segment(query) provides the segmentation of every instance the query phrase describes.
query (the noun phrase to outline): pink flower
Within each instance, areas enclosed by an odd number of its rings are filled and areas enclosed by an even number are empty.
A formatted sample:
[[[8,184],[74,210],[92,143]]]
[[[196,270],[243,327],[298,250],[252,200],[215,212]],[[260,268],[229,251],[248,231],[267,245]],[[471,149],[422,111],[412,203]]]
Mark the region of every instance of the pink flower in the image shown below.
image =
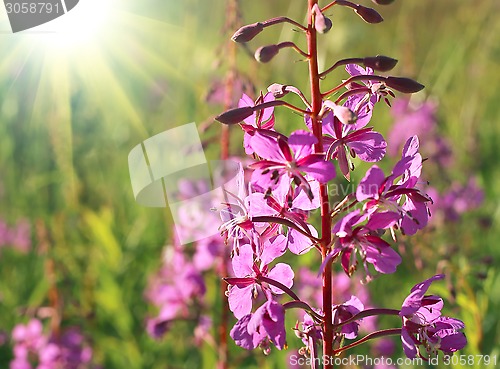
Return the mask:
[[[243,146],[247,155],[251,155],[255,152],[252,146],[252,141],[255,133],[260,131],[262,133],[268,130],[273,130],[275,121],[274,116],[274,107],[271,107],[256,111],[251,115],[242,121],[245,122],[240,124],[245,133]],[[260,95],[255,102],[247,95],[243,94],[238,104],[238,108],[249,107],[253,107],[256,105],[276,100],[275,99],[273,93],[268,92],[265,96]]]
[[[252,216],[274,216],[286,219],[292,222],[298,227],[305,231],[309,230],[313,236],[317,236],[317,232],[314,227],[306,222],[309,211],[319,208],[320,204],[319,199],[319,183],[314,180],[308,180],[313,197],[312,200],[308,197],[303,187],[296,188],[291,186],[290,179],[286,176],[271,193],[253,193],[249,198],[249,214]],[[291,252],[295,254],[301,254],[311,248],[312,244],[311,240],[296,230],[290,227],[287,234],[288,243],[288,247]],[[273,223],[274,231],[282,232],[283,227]]]
[[[293,285],[294,272],[288,264],[280,263],[276,264],[273,268],[269,268],[269,264],[278,257],[284,254],[286,250],[286,240],[284,236],[280,235],[271,240],[264,242],[262,249],[258,254],[255,254],[250,245],[246,244],[240,247],[240,253],[232,258],[232,264],[235,277],[225,279],[230,286],[228,297],[229,307],[237,319],[241,318],[245,315],[251,312],[253,299],[257,296],[259,289],[263,289],[267,294],[270,292],[277,294],[283,294],[282,290],[272,285],[263,285],[259,277],[265,277],[277,281],[289,288]]]
[[[242,347],[249,350],[254,349],[260,345],[263,349],[265,354],[270,353],[270,348],[269,343],[272,342],[280,351],[286,347],[286,333],[284,325],[285,311],[282,305],[273,300],[269,300],[256,310],[254,314],[249,314],[242,317],[231,330],[230,335],[238,346]]]
[[[465,326],[460,320],[441,316],[441,311],[443,307],[443,300],[438,296],[425,294],[433,281],[443,279],[445,275],[435,275],[413,287],[409,296],[404,300],[400,314],[403,322],[402,333],[402,341],[404,351],[407,357],[414,358],[418,355],[425,358],[436,355],[438,349],[448,354],[450,354],[463,348],[467,342],[465,335],[461,331]]]
[[[418,152],[418,138],[414,136],[407,141],[403,150],[403,157],[395,166],[390,176],[386,177],[382,170],[376,166],[372,166],[367,172],[365,176],[360,182],[357,188],[356,195],[357,200],[361,202],[365,201],[364,209],[371,213],[377,211],[388,211],[400,213],[401,217],[399,224],[405,234],[411,235],[415,234],[417,230],[423,228],[428,222],[429,213],[427,203],[432,200],[416,186],[419,180],[422,167],[422,158]],[[394,183],[398,177],[400,178],[398,182]]]
[[[280,137],[276,139],[265,136],[257,132],[252,142],[252,146],[256,154],[264,159],[250,165],[250,168],[255,169],[251,181],[265,189],[275,189],[283,176],[291,178],[298,186],[303,188],[310,199],[314,197],[309,183],[305,176],[306,174],[315,179],[321,183],[325,183],[335,177],[335,169],[333,164],[324,160],[324,154],[318,154],[313,152],[313,146],[317,141],[313,134],[304,130],[300,130],[292,133],[287,141]]]
[[[394,273],[397,267],[401,262],[401,258],[390,246],[387,242],[378,236],[376,231],[379,229],[386,229],[396,224],[400,217],[398,213],[389,212],[377,213],[373,214],[370,219],[368,214],[362,214],[358,209],[348,214],[337,223],[335,225],[332,231],[338,238],[335,244],[334,253],[340,253],[342,266],[347,275],[351,275],[357,267],[357,256],[359,255],[367,277],[371,277],[366,263],[372,264],[377,272],[384,273]],[[364,225],[362,225],[368,218],[368,222]]]

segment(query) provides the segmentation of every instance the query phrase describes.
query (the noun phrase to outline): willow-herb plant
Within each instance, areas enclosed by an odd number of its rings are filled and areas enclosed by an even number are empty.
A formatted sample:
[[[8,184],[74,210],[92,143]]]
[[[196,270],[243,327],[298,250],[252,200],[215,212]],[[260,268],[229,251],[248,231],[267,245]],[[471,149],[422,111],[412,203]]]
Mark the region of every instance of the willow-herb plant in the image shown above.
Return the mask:
[[[347,275],[352,276],[360,265],[366,282],[372,278],[372,269],[381,274],[394,273],[401,262],[400,256],[382,236],[388,229],[393,237],[398,230],[407,235],[413,235],[427,224],[431,199],[419,186],[423,159],[419,152],[419,141],[416,136],[410,137],[404,146],[401,158],[387,176],[376,164],[370,168],[357,186],[356,191],[334,206],[329,199],[328,184],[336,175],[335,161],[346,180],[354,169],[351,159],[356,157],[366,162],[377,162],[385,156],[387,144],[383,136],[368,125],[375,105],[383,100],[389,105],[394,92],[416,93],[425,87],[410,78],[380,75],[375,72],[389,72],[398,62],[393,58],[381,56],[341,59],[324,71],[319,71],[317,37],[330,31],[333,22],[325,15],[327,10],[350,8],[367,23],[378,23],[384,20],[376,10],[344,0],[334,1],[320,8],[317,0],[307,0],[307,24],[303,25],[286,17],[279,17],[245,26],[236,31],[232,38],[237,43],[247,43],[268,27],[286,22],[297,28],[307,39],[307,51],[290,41],[257,48],[255,59],[267,63],[284,48],[292,48],[307,60],[309,77],[309,98],[295,86],[274,83],[255,102],[244,94],[238,106],[217,116],[216,120],[227,125],[239,124],[244,130],[244,150],[256,160],[248,166],[252,171],[248,194],[243,187],[239,194],[228,193],[229,200],[224,206],[224,223],[220,228],[228,244],[232,245],[232,264],[234,276],[226,278],[229,307],[238,320],[230,333],[237,345],[247,349],[261,348],[268,354],[272,344],[279,350],[287,348],[285,314],[290,309],[303,309],[304,319],[293,328],[305,346],[300,352],[309,357],[312,367],[332,368],[335,356],[375,338],[391,335],[400,335],[406,356],[413,358],[419,356],[427,360],[440,350],[449,355],[465,346],[464,324],[459,320],[440,315],[444,300],[437,296],[426,294],[431,283],[444,277],[438,274],[414,286],[400,309],[373,308],[367,310],[355,295],[348,301],[332,301],[332,265],[338,261]],[[316,252],[321,259],[319,275],[322,279],[322,306],[316,308],[292,291],[294,272],[290,265],[275,261],[288,250],[299,257],[309,251]],[[304,126],[287,136],[275,128],[274,109],[279,105],[304,115]],[[374,331],[357,340],[359,322],[364,318],[379,315],[400,316],[401,323],[395,328]],[[327,78],[330,72],[343,65],[351,77],[325,92],[321,87],[321,81]],[[308,220],[310,212],[319,208],[321,216],[320,234]],[[299,107],[282,100],[289,93],[297,94],[305,106]],[[283,304],[276,297],[284,294],[291,299]],[[261,306],[255,306],[258,294],[266,300]],[[391,0],[372,0],[379,5],[390,4]]]

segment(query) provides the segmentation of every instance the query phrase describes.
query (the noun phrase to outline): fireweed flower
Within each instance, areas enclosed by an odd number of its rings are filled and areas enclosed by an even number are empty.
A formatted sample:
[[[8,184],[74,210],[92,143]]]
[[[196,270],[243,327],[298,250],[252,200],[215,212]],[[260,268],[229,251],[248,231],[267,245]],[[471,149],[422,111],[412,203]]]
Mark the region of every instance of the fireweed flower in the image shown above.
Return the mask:
[[[372,264],[377,272],[386,274],[395,272],[397,267],[401,262],[401,257],[392,249],[388,243],[377,235],[378,229],[386,229],[394,225],[400,218],[399,214],[391,212],[376,213],[371,216],[366,224],[362,225],[370,215],[366,214],[361,214],[360,210],[355,210],[344,217],[334,226],[332,232],[337,236],[334,249],[332,254],[340,254],[342,266],[346,274],[350,276],[357,268],[357,256],[359,256],[362,262],[367,280],[372,279],[366,263]]]
[[[394,100],[392,109],[390,110],[395,122],[389,134],[388,138],[390,143],[389,152],[390,156],[396,156],[405,143],[408,138],[415,135],[426,138],[422,141],[426,142],[434,136],[437,136],[436,128],[437,124],[436,119],[437,104],[430,101],[423,103],[417,107],[411,106],[409,99],[398,98]]]
[[[273,130],[275,121],[274,116],[274,107],[271,107],[256,111],[249,117],[243,120],[244,123],[240,124],[244,132],[245,132],[243,145],[247,155],[251,155],[255,152],[252,147],[252,142],[255,132],[260,131]],[[247,107],[253,107],[256,105],[276,100],[274,96],[270,91],[263,96],[262,93],[255,102],[247,95],[243,94],[238,104],[238,108]]]
[[[314,227],[306,222],[309,211],[319,208],[320,204],[319,199],[319,183],[313,179],[308,179],[310,189],[313,194],[312,200],[308,197],[303,187],[292,187],[288,177],[284,177],[273,191],[265,194],[257,192],[250,195],[250,206],[249,213],[253,216],[277,216],[289,220],[305,231],[309,230],[313,236],[317,236],[317,232]],[[300,254],[311,248],[312,244],[310,239],[293,228],[289,228],[287,233],[288,247],[293,254]],[[283,233],[282,225],[272,224],[276,228],[276,232]]]
[[[364,306],[362,302],[355,296],[351,296],[349,300],[344,303],[339,305],[333,306],[333,320],[334,324],[338,324],[348,320],[360,312],[364,310]],[[354,322],[346,324],[341,327],[341,332],[346,338],[350,339],[354,339],[358,336],[359,324],[360,320]]]
[[[380,133],[373,131],[372,127],[364,128],[370,119],[365,119],[366,115],[360,120],[353,124],[344,124],[334,116],[332,111],[322,118],[323,134],[324,132],[323,141],[327,159],[337,159],[342,173],[348,180],[350,177],[350,171],[354,169],[349,157],[357,157],[363,161],[368,162],[374,162],[379,161],[384,157],[387,145],[383,137]],[[306,125],[311,126],[310,118],[306,117]]]
[[[356,83],[351,83],[346,87],[351,90],[359,89],[364,91],[359,94],[363,96],[363,99],[358,101],[358,106],[359,110],[367,109],[367,111],[371,111],[377,102],[384,98],[385,102],[390,106],[390,103],[387,96],[395,97],[394,93],[389,89],[387,87],[385,83],[377,82],[373,82],[368,80],[363,82],[363,85]],[[370,76],[375,74],[372,68],[368,67],[366,69],[356,64],[348,64],[346,67],[346,71],[352,76],[365,75]],[[368,92],[361,88],[363,87],[368,88]],[[358,109],[352,110],[357,111]]]
[[[275,189],[278,185],[282,176],[285,176],[293,179],[294,183],[303,188],[310,199],[314,197],[310,185],[305,176],[306,174],[315,179],[321,183],[325,183],[335,177],[335,168],[333,164],[324,160],[324,154],[313,153],[313,145],[317,143],[317,139],[312,133],[302,130],[292,132],[287,142],[280,137],[276,139],[268,137],[256,132],[252,143],[252,147],[257,155],[263,159],[248,166],[255,170],[252,175],[252,182],[260,186],[265,189]]]
[[[225,237],[225,243],[232,242],[232,254],[239,252],[239,243],[246,238],[251,242],[255,242],[256,232],[255,226],[250,217],[249,212],[250,203],[247,188],[244,183],[244,175],[242,167],[238,175],[237,194],[225,190],[226,197],[226,201],[221,204],[218,209],[213,210],[218,210],[223,223],[219,228],[221,235]]]
[[[230,335],[238,346],[250,350],[260,346],[266,355],[270,353],[270,341],[280,350],[286,348],[286,333],[284,324],[285,312],[283,306],[273,300],[268,300],[252,314],[247,314],[240,319],[231,330]]]
[[[17,325],[12,332],[12,337],[14,344],[14,357],[10,364],[10,369],[31,369],[35,367],[38,369],[48,369],[59,368],[72,369],[83,368],[92,360],[92,350],[86,343],[84,337],[77,327],[71,327],[64,330],[57,335],[53,335],[44,333],[41,321],[33,319],[26,325],[21,324]]]
[[[277,263],[273,268],[269,268],[269,264],[277,258],[285,253],[286,249],[286,239],[282,234],[263,243],[261,250],[255,253],[251,245],[247,244],[241,246],[239,255],[233,255],[232,264],[235,277],[225,279],[230,286],[228,296],[229,307],[237,319],[241,318],[245,315],[250,313],[252,308],[252,301],[257,297],[259,289],[263,290],[266,294],[271,292],[275,294],[284,294],[282,290],[272,285],[263,284],[259,279],[261,277],[266,277],[282,284],[289,288],[293,285],[294,272],[288,264],[281,263]]]
[[[318,341],[322,339],[322,333],[321,329],[318,325],[308,313],[304,313],[301,323],[297,322],[295,328],[293,328],[297,337],[301,339],[308,349],[310,350],[312,345]],[[321,311],[317,310],[315,311],[320,315],[322,315]]]
[[[146,326],[146,330],[153,338],[158,339],[162,337],[168,330],[172,322],[179,318],[185,318],[190,306],[198,304],[205,294],[205,285],[203,277],[199,271],[190,260],[188,260],[182,249],[177,246],[174,249],[166,248],[165,261],[162,268],[150,283],[146,292],[146,299],[159,308],[159,312],[156,317],[148,319]]]
[[[443,301],[439,296],[431,295],[425,295],[428,289],[433,281],[443,279],[445,275],[435,275],[413,287],[409,296],[404,300],[400,314],[403,322],[402,333],[402,340],[404,352],[408,358],[415,358],[417,354],[421,357],[426,358],[437,355],[437,349],[442,351],[446,354],[451,354],[456,351],[461,349],[466,345],[467,341],[465,335],[460,331],[465,328],[463,322],[457,319],[441,316],[441,311],[443,307]]]
[[[415,136],[408,139],[403,150],[403,154],[402,158],[395,166],[390,176],[386,177],[382,170],[375,165],[368,170],[365,176],[360,182],[356,191],[356,199],[360,202],[366,201],[363,207],[368,213],[372,213],[376,211],[387,211],[396,212],[401,214],[399,225],[405,234],[411,235],[415,234],[417,230],[422,228],[427,224],[429,216],[429,212],[427,203],[432,201],[429,197],[419,189],[415,187],[419,181],[422,165],[422,158],[418,152],[419,143],[418,138]],[[397,178],[400,178],[398,182],[394,183]]]
[[[450,187],[446,192],[439,194],[436,189],[431,189],[431,196],[434,201],[430,208],[433,215],[432,219],[446,221],[454,222],[458,221],[463,213],[467,212],[479,207],[484,200],[484,193],[474,178],[470,178],[468,182],[464,185],[456,182],[452,183]]]
[[[208,270],[213,267],[216,263],[216,259],[222,254],[223,247],[226,247],[223,242],[223,241],[219,235],[214,235],[214,236],[200,240],[196,242],[196,248],[195,252],[193,256],[193,263],[196,269],[200,271],[204,271]]]

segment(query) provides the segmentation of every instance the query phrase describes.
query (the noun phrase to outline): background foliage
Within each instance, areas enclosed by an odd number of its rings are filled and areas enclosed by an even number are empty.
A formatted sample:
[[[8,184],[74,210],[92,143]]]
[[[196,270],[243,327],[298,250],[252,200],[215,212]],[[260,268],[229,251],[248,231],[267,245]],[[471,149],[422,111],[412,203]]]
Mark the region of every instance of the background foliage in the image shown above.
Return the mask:
[[[150,308],[142,298],[149,276],[159,268],[163,246],[170,241],[172,221],[168,210],[143,208],[134,203],[127,165],[127,154],[138,142],[167,129],[192,121],[203,124],[223,108],[206,104],[204,99],[212,81],[223,76],[225,68],[216,68],[225,58],[220,47],[232,32],[221,32],[225,17],[225,1],[124,1],[116,2],[109,22],[92,42],[78,47],[56,47],[36,35],[0,34],[0,218],[12,227],[22,218],[30,222],[32,247],[27,254],[6,246],[0,249],[0,330],[7,332],[33,315],[36,308],[50,305],[50,291],[56,288],[62,302],[63,324],[80,326],[92,342],[95,362],[108,369],[213,367],[216,352],[208,345],[195,349],[188,339],[192,334],[192,326],[181,322],[162,342],[155,342],[145,334],[144,321]],[[323,68],[340,57],[384,54],[401,60],[394,74],[411,76],[426,85],[425,91],[414,98],[422,100],[431,97],[438,102],[439,131],[452,142],[455,165],[449,169],[452,178],[465,183],[472,172],[485,192],[484,206],[454,224],[426,232],[409,240],[401,240],[400,250],[408,255],[396,274],[376,280],[370,286],[375,301],[389,307],[398,307],[412,285],[439,270],[445,270],[455,288],[452,294],[443,282],[437,291],[447,297],[454,316],[465,321],[469,344],[464,353],[500,355],[500,325],[497,312],[500,307],[499,239],[500,235],[500,173],[498,147],[500,140],[499,108],[500,62],[500,5],[499,1],[428,0],[420,1],[397,1],[392,6],[379,8],[386,22],[375,26],[361,23],[351,11],[341,9],[333,14],[334,29],[321,40]],[[256,88],[263,90],[274,81],[306,87],[306,66],[290,51],[283,52],[268,65],[256,66],[242,48],[238,58],[240,69],[253,78]],[[244,22],[250,23],[282,14],[302,21],[305,1],[240,1]],[[267,42],[288,39],[303,42],[289,25],[266,31],[248,46],[252,50]],[[265,360],[259,351],[243,361],[245,367],[285,368],[286,353],[274,353]],[[379,106],[372,121],[386,134],[392,122],[388,109]],[[277,110],[277,122],[291,130],[302,125],[300,117]],[[12,355],[8,339],[0,349],[0,367],[7,367]],[[234,131],[232,152],[242,153],[240,133]],[[217,158],[217,144],[207,148],[208,158]],[[209,126],[206,137],[218,136],[218,125]],[[232,345],[233,356],[246,357],[243,351]],[[214,288],[218,282],[213,276],[206,283]],[[415,255],[421,262],[417,268],[410,255]],[[428,178],[432,182],[439,184],[439,178]],[[208,298],[217,301],[213,291]]]

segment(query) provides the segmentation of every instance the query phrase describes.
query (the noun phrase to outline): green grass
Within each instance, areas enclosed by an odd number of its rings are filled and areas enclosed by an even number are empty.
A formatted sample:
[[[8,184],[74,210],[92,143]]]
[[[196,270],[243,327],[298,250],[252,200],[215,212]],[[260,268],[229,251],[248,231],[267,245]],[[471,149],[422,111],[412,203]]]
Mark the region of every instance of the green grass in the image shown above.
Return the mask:
[[[142,208],[133,200],[127,164],[127,153],[144,138],[191,121],[200,123],[220,112],[222,107],[206,105],[203,98],[213,77],[225,73],[214,66],[226,56],[217,49],[232,33],[222,31],[225,2],[188,1],[170,2],[149,0],[140,2],[124,1],[113,26],[101,35],[98,46],[69,53],[51,50],[25,37],[1,34],[0,51],[0,218],[13,225],[22,216],[32,223],[34,248],[27,256],[5,248],[0,254],[0,330],[10,331],[15,324],[26,321],[34,309],[49,305],[48,292],[54,282],[64,300],[63,324],[80,325],[92,341],[96,361],[108,369],[214,367],[216,353],[208,344],[200,348],[191,346],[192,325],[180,324],[163,342],[154,342],[145,333],[143,323],[147,313],[152,311],[142,297],[149,277],[159,267],[162,248],[171,238],[171,217],[167,209]],[[450,170],[452,178],[463,182],[473,172],[486,194],[484,206],[459,222],[403,241],[405,262],[395,275],[378,279],[369,286],[376,302],[387,307],[398,307],[412,285],[444,266],[456,289],[453,297],[443,282],[435,289],[447,297],[448,313],[466,321],[469,344],[464,353],[500,355],[500,326],[497,314],[500,304],[498,261],[499,257],[500,215],[499,116],[500,8],[497,1],[440,0],[436,1],[399,1],[380,10],[387,22],[375,26],[363,24],[350,9],[332,10],[334,28],[321,38],[321,65],[325,68],[339,58],[380,54],[396,57],[400,61],[394,73],[413,77],[427,86],[415,99],[434,98],[439,102],[439,129],[453,144],[455,164]],[[275,81],[307,89],[307,67],[293,51],[285,51],[269,64],[257,66],[242,50],[237,57],[242,71],[252,78],[257,90],[262,90]],[[303,21],[303,1],[241,2],[245,24],[281,15]],[[232,361],[246,368],[285,368],[286,353],[274,351],[268,359],[259,352],[249,354],[231,344]],[[252,50],[264,43],[291,39],[304,46],[303,38],[288,25],[266,30],[248,46]],[[287,111],[277,111],[277,126],[286,132],[303,127],[301,118]],[[385,134],[391,122],[387,109],[379,105],[372,122]],[[8,346],[0,347],[0,367],[7,367],[11,356]],[[240,133],[233,132],[233,153],[242,153]],[[45,265],[49,258],[57,265],[51,282]],[[331,86],[344,75],[340,71],[324,82],[325,87]],[[218,148],[216,144],[206,150],[209,158],[217,158]],[[413,259],[415,254],[424,260],[423,267],[417,270]],[[214,289],[209,290],[207,301],[218,304]],[[493,257],[490,266],[480,263],[484,255]],[[212,126],[207,135],[218,135],[218,126]],[[290,347],[296,347],[293,332],[289,331]],[[216,276],[209,276],[208,285],[216,286]]]

